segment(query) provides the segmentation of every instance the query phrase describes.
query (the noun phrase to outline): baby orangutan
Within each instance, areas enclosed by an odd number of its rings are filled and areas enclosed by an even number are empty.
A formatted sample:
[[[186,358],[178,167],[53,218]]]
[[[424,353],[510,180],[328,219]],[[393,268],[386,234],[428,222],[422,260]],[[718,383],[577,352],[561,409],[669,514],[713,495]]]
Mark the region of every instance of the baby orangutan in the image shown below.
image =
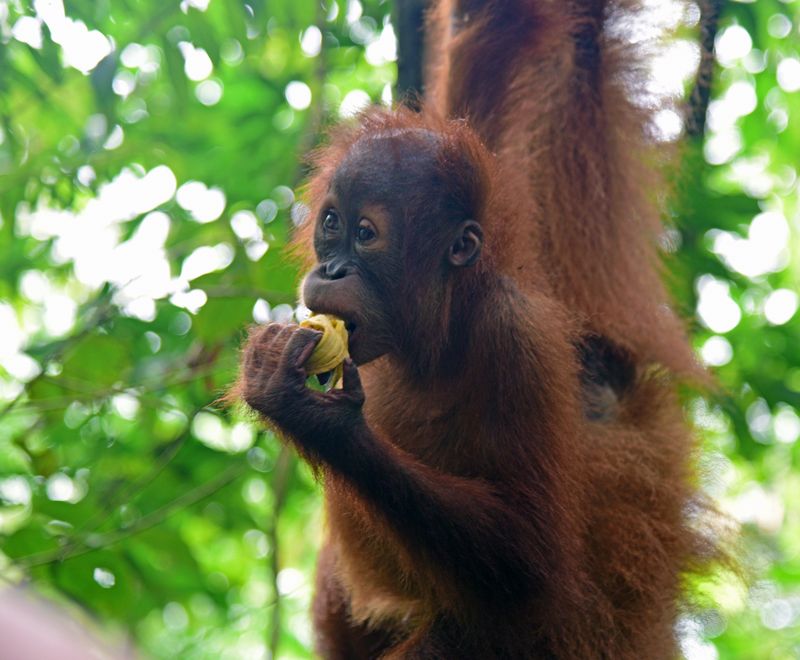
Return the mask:
[[[244,351],[238,394],[284,436],[323,478],[327,519],[326,538],[319,561],[314,612],[318,651],[324,658],[672,658],[675,653],[673,626],[679,580],[700,542],[683,518],[693,494],[686,484],[687,435],[677,422],[670,386],[657,377],[638,377],[621,399],[617,417],[584,416],[576,325],[549,293],[547,280],[522,292],[509,269],[510,242],[527,214],[496,175],[494,160],[467,125],[403,111],[373,110],[356,125],[338,129],[318,156],[310,191],[313,221],[302,229],[300,240],[312,244],[316,262],[301,287],[308,308],[343,319],[350,336],[342,388],[320,393],[306,387],[306,362],[322,334],[296,325],[270,324],[253,333]],[[649,407],[655,396],[661,403],[654,413]]]

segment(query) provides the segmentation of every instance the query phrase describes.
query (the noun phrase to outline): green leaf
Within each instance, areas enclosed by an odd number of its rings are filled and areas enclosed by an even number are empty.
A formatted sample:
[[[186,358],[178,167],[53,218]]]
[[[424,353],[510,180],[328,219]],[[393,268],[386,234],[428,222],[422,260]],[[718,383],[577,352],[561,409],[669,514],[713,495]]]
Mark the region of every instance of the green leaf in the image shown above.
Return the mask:
[[[130,356],[125,344],[113,336],[96,333],[83,339],[72,349],[67,352],[63,364],[63,370],[58,380],[65,388],[77,392],[90,392],[124,380],[126,373],[130,367]]]
[[[254,300],[249,298],[233,297],[229,298],[215,298],[208,300],[193,319],[193,335],[207,344],[212,344],[218,341],[224,341],[241,332],[242,328],[252,320],[252,311]]]

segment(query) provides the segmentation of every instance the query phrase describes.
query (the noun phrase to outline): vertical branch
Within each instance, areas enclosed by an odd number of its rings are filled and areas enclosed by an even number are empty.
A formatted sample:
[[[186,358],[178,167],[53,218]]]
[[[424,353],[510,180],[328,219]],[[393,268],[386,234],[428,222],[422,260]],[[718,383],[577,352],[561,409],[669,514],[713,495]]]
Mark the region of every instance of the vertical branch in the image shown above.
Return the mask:
[[[715,60],[714,44],[724,0],[701,0],[700,5],[701,10],[700,25],[700,39],[701,57],[693,90],[687,104],[685,122],[687,136],[696,139],[704,136],[707,109],[709,104],[711,92]]]
[[[409,106],[415,108],[419,106],[419,99],[424,91],[423,74],[424,50],[424,18],[429,0],[397,0],[394,7],[393,16],[397,39],[398,49],[396,93],[396,97]]]
[[[271,549],[270,558],[271,577],[274,596],[274,604],[270,619],[270,625],[267,630],[269,655],[270,658],[278,658],[278,649],[280,641],[281,625],[281,601],[278,588],[278,574],[280,570],[280,555],[279,550],[278,527],[281,513],[285,503],[290,483],[293,463],[293,456],[290,449],[286,445],[282,445],[276,463],[271,483],[274,506],[272,518],[267,533]]]

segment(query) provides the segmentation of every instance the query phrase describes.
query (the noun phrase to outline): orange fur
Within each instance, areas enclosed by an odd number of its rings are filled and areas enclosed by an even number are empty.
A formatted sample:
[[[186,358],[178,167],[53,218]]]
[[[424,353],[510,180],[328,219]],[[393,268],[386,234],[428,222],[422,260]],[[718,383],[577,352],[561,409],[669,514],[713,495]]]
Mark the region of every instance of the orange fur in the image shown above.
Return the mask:
[[[625,0],[591,0],[547,2],[530,0],[492,0],[485,2],[441,0],[431,14],[427,103],[443,115],[467,118],[497,156],[502,178],[510,182],[516,198],[525,200],[524,225],[517,228],[512,270],[521,283],[537,282],[528,273],[532,261],[545,271],[560,300],[581,316],[585,330],[603,335],[632,352],[638,362],[662,364],[682,375],[698,375],[700,371],[688,345],[683,325],[668,307],[668,299],[658,269],[657,239],[661,226],[656,196],[661,182],[654,168],[657,156],[647,135],[647,123],[653,112],[634,105],[631,94],[645,89],[643,47],[629,44],[624,23],[640,20],[640,2]]]
[[[367,428],[347,437],[303,437],[301,420],[287,437],[323,475],[328,528],[318,567],[314,616],[320,654],[326,658],[550,658],[669,659],[678,655],[674,624],[682,604],[684,578],[717,557],[716,539],[698,523],[709,507],[695,489],[691,466],[695,447],[675,394],[675,377],[699,373],[680,322],[669,310],[657,267],[658,187],[645,128],[647,115],[629,100],[637,54],[609,26],[638,5],[628,1],[440,0],[430,18],[431,50],[427,107],[421,112],[373,110],[334,130],[329,143],[311,158],[316,169],[306,192],[312,218],[317,217],[334,172],[356,146],[376,136],[433,132],[441,148],[444,190],[423,189],[404,202],[408,210],[445,193],[462,202],[485,231],[485,250],[477,266],[448,280],[444,295],[421,304],[419,279],[438,277],[414,254],[404,253],[407,300],[391,301],[416,322],[408,345],[362,367]],[[297,232],[297,249],[310,255],[313,228],[311,222]],[[588,338],[602,338],[584,357],[578,349]],[[411,220],[405,232],[424,233],[430,229]],[[468,350],[453,349],[455,338],[469,336]]]
[[[401,464],[424,466],[439,475],[479,476],[488,483],[517,483],[518,506],[548,520],[546,544],[556,552],[556,559],[536,559],[535,544],[525,552],[548,574],[539,594],[490,615],[443,572],[441,564],[409,546],[396,527],[335,470],[323,468],[328,529],[319,575],[315,619],[322,655],[327,658],[391,657],[672,658],[677,653],[674,626],[681,604],[684,576],[703,567],[718,554],[713,537],[693,523],[709,506],[695,492],[690,468],[694,444],[674,394],[675,384],[666,371],[655,369],[637,352],[632,384],[614,395],[612,418],[592,422],[581,415],[579,367],[573,345],[586,330],[585,318],[554,300],[561,290],[535,259],[521,273],[509,257],[515,246],[513,238],[530,221],[502,164],[492,160],[466,123],[443,120],[433,112],[369,110],[355,122],[335,129],[328,144],[315,155],[316,171],[307,192],[314,218],[335,169],[360,140],[383,134],[420,130],[435,131],[446,145],[478,165],[470,182],[484,196],[476,216],[486,231],[486,255],[475,271],[454,284],[453,300],[473,301],[496,273],[514,274],[525,293],[494,299],[491,314],[514,316],[489,321],[520,329],[531,355],[519,354],[518,338],[482,340],[455,380],[412,373],[390,356],[360,368],[366,394],[365,418]],[[433,633],[443,611],[479,629],[458,647],[448,631]],[[465,327],[457,301],[423,313],[446,324]],[[499,544],[529,544],[499,527],[493,530]],[[470,330],[477,337],[494,337],[480,320]],[[304,228],[297,239],[308,248],[311,234]],[[542,443],[548,455],[532,460]],[[496,361],[499,373],[486,367]],[[451,561],[461,561],[458,550]]]

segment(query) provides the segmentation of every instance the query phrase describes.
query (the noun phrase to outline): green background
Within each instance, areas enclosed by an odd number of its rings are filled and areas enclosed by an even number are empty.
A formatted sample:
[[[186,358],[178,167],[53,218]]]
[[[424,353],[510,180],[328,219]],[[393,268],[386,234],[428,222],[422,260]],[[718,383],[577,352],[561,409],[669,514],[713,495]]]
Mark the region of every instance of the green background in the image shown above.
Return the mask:
[[[76,0],[65,2],[66,18],[58,14],[59,2],[0,0],[0,579],[10,584],[23,582],[134,643],[153,658],[310,658],[309,607],[315,550],[321,531],[319,488],[307,471],[272,436],[212,402],[234,378],[244,325],[255,320],[291,318],[298,270],[280,253],[294,219],[304,212],[295,195],[304,171],[301,158],[328,125],[366,101],[388,101],[395,76],[390,2],[258,0]],[[720,391],[703,398],[687,394],[687,409],[704,440],[703,485],[741,525],[747,582],[723,574],[691,587],[699,597],[678,624],[688,658],[800,658],[800,448],[800,317],[794,313],[800,265],[797,167],[800,150],[800,2],[760,1],[724,3],[710,122],[703,145],[679,137],[664,243],[666,270],[679,307],[690,322],[695,346],[717,375]],[[685,46],[697,36],[696,5],[684,10],[667,2],[665,11],[676,30],[672,45]],[[661,126],[674,125],[676,116],[666,113]]]

